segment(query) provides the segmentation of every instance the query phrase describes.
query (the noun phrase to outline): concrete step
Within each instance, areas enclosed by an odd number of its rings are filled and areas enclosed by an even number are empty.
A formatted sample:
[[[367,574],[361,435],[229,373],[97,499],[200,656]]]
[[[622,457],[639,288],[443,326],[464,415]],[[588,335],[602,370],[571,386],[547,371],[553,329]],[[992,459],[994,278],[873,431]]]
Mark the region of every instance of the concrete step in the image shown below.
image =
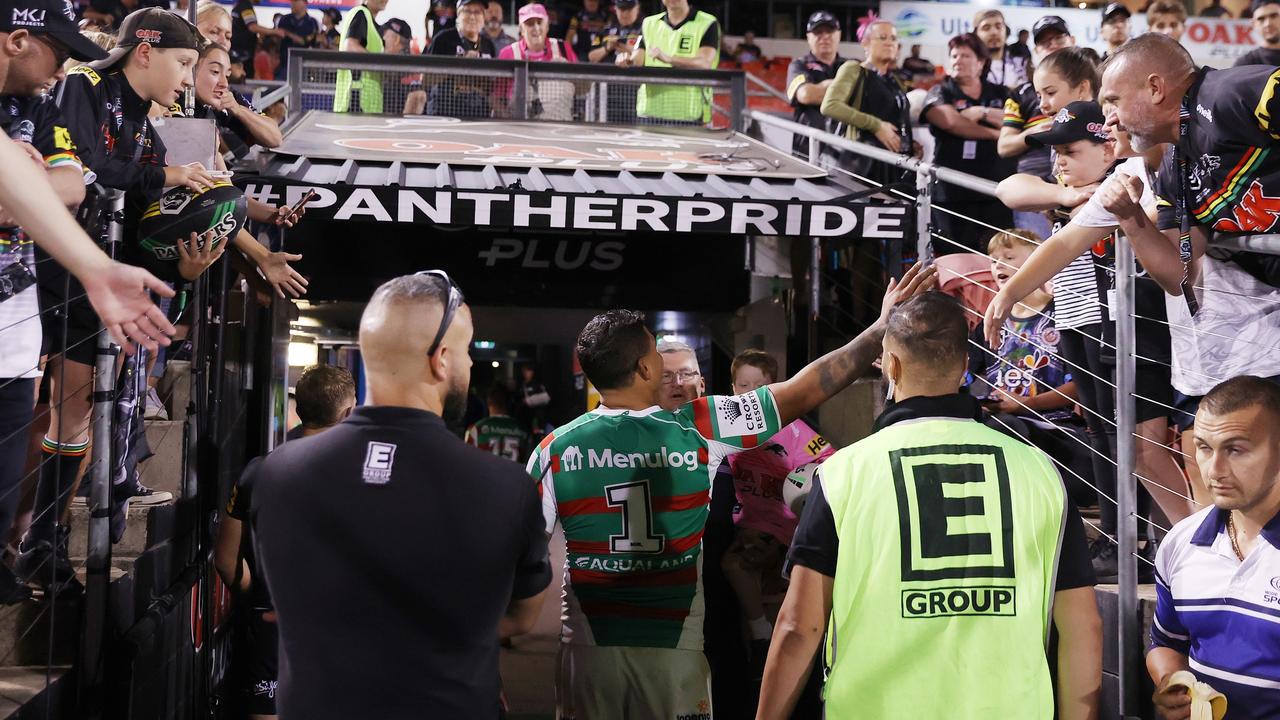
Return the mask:
[[[78,650],[81,619],[81,598],[79,594],[60,593],[52,604],[39,597],[13,606],[0,606],[0,671],[9,666],[26,665],[43,665],[49,662],[57,664],[73,662]],[[53,647],[50,647],[50,621],[54,626]]]
[[[170,420],[180,422],[185,421],[187,409],[190,399],[190,361],[167,361],[165,371],[157,385],[157,392],[162,402],[165,406]]]
[[[66,694],[60,691],[72,689],[67,686],[71,678],[69,666],[59,665],[48,668],[41,666],[18,666],[0,667],[0,718],[7,720],[24,720],[28,718],[66,717],[59,709],[62,704],[60,696]]]
[[[176,513],[175,502],[171,501],[155,505],[141,506],[130,504],[125,531],[120,541],[113,546],[113,555],[123,557],[135,557],[141,554],[152,544],[168,538],[172,532],[173,519]],[[71,509],[71,535],[69,541],[69,554],[74,557],[87,557],[89,510],[87,504],[74,504]]]
[[[146,434],[148,443],[154,455],[141,464],[140,471],[141,482],[152,489],[168,491],[178,498],[182,482],[182,467],[184,423],[176,420],[150,420],[145,423]]]
[[[1102,700],[1099,707],[1104,710],[1099,720],[1111,720],[1118,717],[1116,710],[1119,706],[1119,651],[1117,645],[1119,613],[1118,585],[1096,585],[1095,592],[1103,625],[1103,667]],[[1144,646],[1148,641],[1155,608],[1155,585],[1143,584],[1137,587],[1138,602],[1137,619],[1142,623],[1141,638]],[[1133,709],[1141,717],[1152,717],[1150,698],[1153,688],[1140,653],[1133,670],[1143,685],[1136,691],[1138,707]]]

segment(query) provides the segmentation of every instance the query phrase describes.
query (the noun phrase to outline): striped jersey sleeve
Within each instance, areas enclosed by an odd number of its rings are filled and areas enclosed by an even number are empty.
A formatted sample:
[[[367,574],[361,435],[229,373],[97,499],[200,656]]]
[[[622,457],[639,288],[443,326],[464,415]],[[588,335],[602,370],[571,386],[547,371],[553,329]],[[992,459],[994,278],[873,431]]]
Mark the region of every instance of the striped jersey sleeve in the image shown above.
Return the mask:
[[[1016,97],[1010,97],[1005,102],[1004,111],[1003,126],[1021,130],[1024,128],[1025,124],[1022,112],[1021,106]]]
[[[1190,645],[1189,638],[1177,615],[1170,588],[1163,578],[1158,576],[1156,584],[1156,609],[1151,627],[1150,648],[1163,647],[1172,649],[1185,655],[1189,652]]]
[[[699,434],[709,442],[727,446],[728,452],[754,448],[770,438],[782,428],[774,396],[767,385],[753,391],[734,396],[705,396],[683,406],[676,414],[692,418],[693,424]]]

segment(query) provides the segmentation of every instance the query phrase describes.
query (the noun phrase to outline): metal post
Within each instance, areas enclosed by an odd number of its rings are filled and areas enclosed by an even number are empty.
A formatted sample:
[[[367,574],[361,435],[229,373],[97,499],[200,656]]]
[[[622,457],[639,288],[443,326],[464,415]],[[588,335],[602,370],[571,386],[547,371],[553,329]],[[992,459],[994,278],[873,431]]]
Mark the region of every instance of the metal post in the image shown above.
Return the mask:
[[[289,96],[289,105],[288,110],[290,114],[302,115],[302,87],[304,76],[304,69],[307,63],[305,55],[300,54],[296,56],[291,55],[287,70],[287,77]]]
[[[808,362],[812,362],[817,358],[819,345],[818,339],[820,298],[821,258],[821,239],[814,236],[811,240],[810,257],[810,279],[809,292],[810,317],[808,337]]]
[[[528,104],[529,64],[525,62],[518,65],[513,69],[514,75],[513,88],[510,112],[510,119],[517,120],[524,120],[528,118]]]
[[[1141,686],[1140,670],[1142,621],[1138,614],[1136,553],[1137,549],[1136,480],[1135,474],[1136,450],[1135,438],[1136,420],[1135,376],[1136,372],[1135,343],[1135,262],[1132,245],[1117,232],[1115,244],[1116,266],[1116,301],[1113,309],[1116,320],[1117,504],[1118,564],[1118,623],[1119,695],[1121,716],[1136,715],[1137,701]]]
[[[116,358],[119,348],[113,344],[105,329],[101,329],[97,338],[97,345],[91,426],[93,457],[90,475],[90,485],[84,628],[80,659],[82,711],[87,718],[102,717],[102,654],[105,638],[112,549],[110,539],[110,499],[112,440],[111,424]],[[110,212],[107,253],[114,257],[122,232],[120,217],[124,202],[124,193],[113,192],[110,197]]]
[[[808,161],[812,164],[817,165],[820,155],[821,141],[816,137],[808,137]]]
[[[934,183],[932,168],[926,165],[916,172],[916,207],[917,257],[921,262],[931,258],[931,194]]]
[[[747,97],[745,73],[737,72],[730,80],[731,113],[730,120],[730,127],[735,130],[745,131],[748,118],[746,113],[747,105]],[[714,86],[711,90],[711,95],[714,96]]]

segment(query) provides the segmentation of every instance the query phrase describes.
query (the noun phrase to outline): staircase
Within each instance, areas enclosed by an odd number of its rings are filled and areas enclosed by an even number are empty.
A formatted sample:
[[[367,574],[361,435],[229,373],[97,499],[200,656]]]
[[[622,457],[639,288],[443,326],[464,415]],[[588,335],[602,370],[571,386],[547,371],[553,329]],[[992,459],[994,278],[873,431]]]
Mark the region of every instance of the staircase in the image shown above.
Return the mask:
[[[0,719],[74,718],[77,687],[73,665],[79,659],[83,596],[61,594],[51,606],[38,591],[35,599],[15,606],[0,607]],[[160,504],[130,507],[125,534],[112,549],[110,604],[108,618],[108,635],[116,635],[131,626],[170,584],[186,557],[175,557],[170,541],[177,527],[178,505],[172,500]],[[189,363],[171,363],[161,384],[162,398],[171,390],[166,402],[171,420],[147,421],[146,434],[154,456],[142,464],[142,483],[178,497],[182,480],[183,418],[189,394]],[[89,511],[83,500],[76,500],[71,509],[70,555],[81,581],[85,582]]]

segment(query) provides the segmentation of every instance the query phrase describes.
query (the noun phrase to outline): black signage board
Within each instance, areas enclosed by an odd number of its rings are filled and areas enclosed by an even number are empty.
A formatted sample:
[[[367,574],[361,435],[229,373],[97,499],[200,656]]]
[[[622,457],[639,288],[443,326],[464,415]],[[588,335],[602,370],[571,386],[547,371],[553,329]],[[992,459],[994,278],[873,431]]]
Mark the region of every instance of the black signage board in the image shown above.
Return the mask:
[[[297,268],[309,280],[308,301],[366,301],[379,284],[393,277],[431,268],[444,269],[459,283],[470,304],[492,306],[600,308],[621,307],[688,311],[729,312],[748,302],[749,274],[745,267],[745,238],[720,235],[639,232],[609,233],[462,230],[450,231],[427,226],[390,223],[318,221],[309,214],[302,224],[286,233],[286,250],[304,255]]]
[[[732,235],[851,238],[902,242],[910,231],[912,206],[878,201],[804,201],[757,198],[681,197],[530,192],[517,188],[481,190],[298,184],[288,180],[250,176],[236,182],[244,188],[246,196],[273,205],[294,204],[312,189],[317,195],[308,205],[308,222],[374,222],[385,228],[425,224],[440,227],[516,230],[612,232],[651,234],[714,233]]]

